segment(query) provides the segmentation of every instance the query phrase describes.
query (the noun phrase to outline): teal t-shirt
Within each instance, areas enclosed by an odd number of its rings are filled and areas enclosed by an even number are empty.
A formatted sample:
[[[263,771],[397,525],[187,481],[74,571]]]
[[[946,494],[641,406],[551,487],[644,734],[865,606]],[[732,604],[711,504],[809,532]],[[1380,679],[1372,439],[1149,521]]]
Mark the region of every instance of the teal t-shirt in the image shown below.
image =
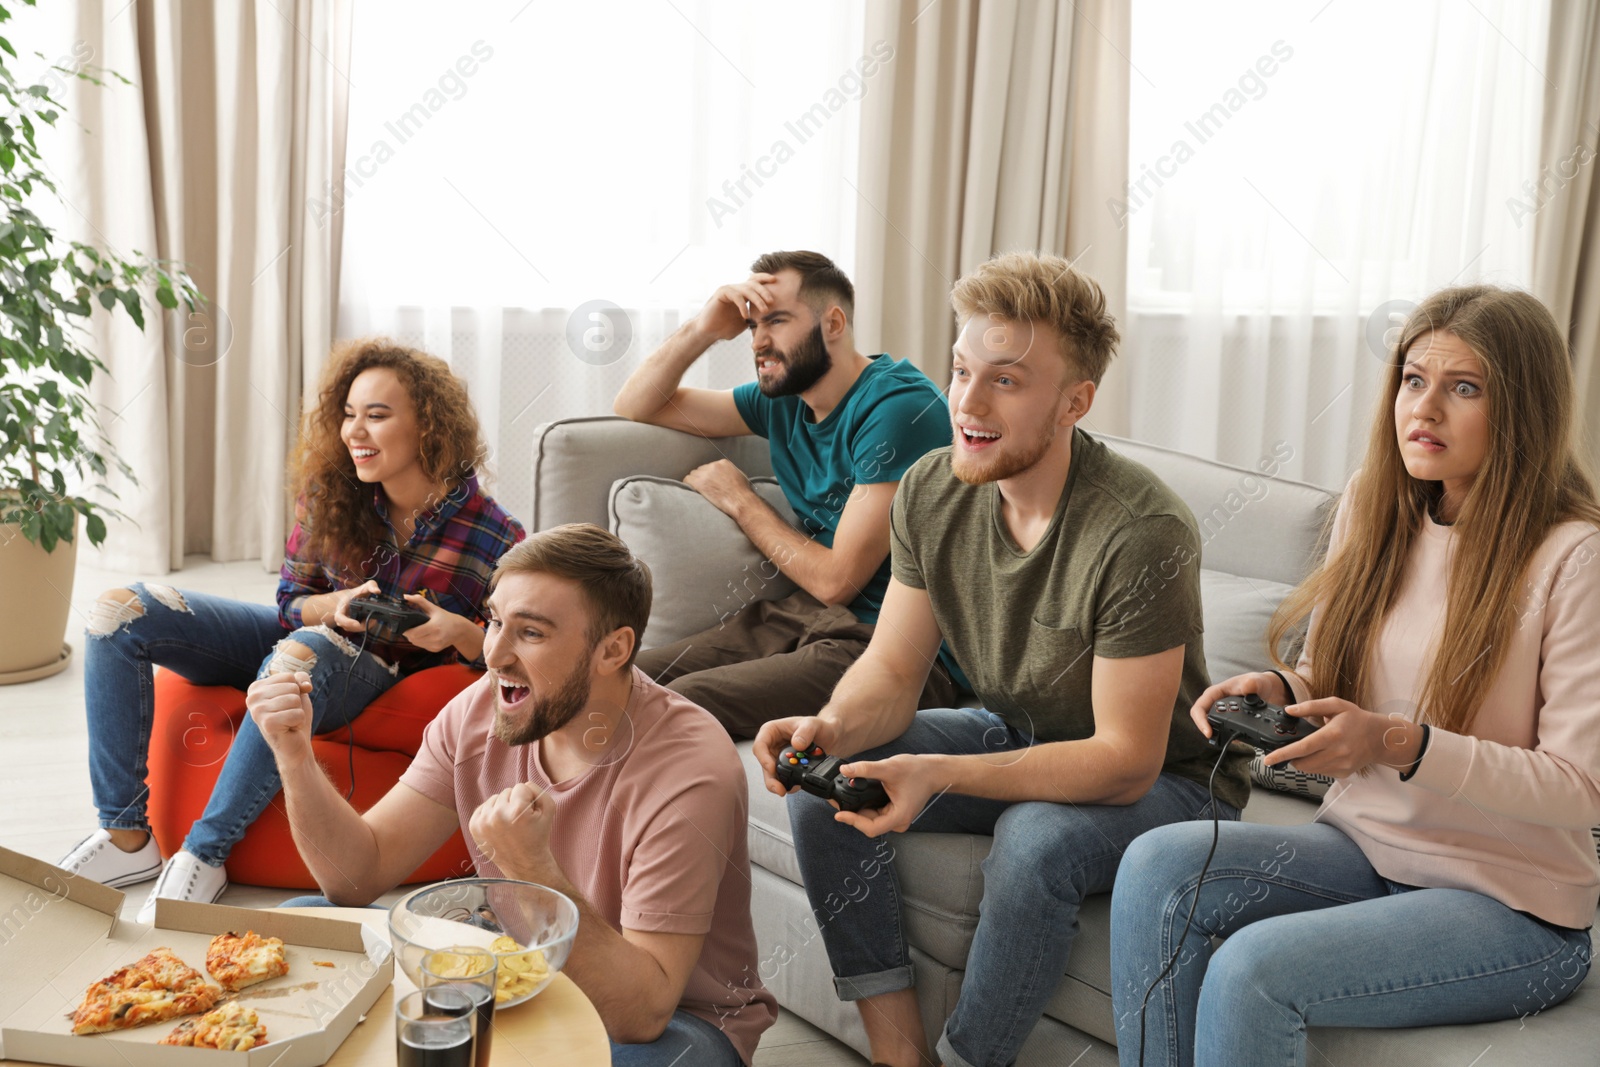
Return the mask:
[[[799,396],[765,397],[753,380],[732,390],[738,411],[752,432],[766,438],[776,479],[806,534],[830,549],[842,512],[854,486],[897,482],[924,453],[952,444],[952,432],[944,393],[912,363],[884,354],[874,356],[839,404],[821,423],[812,421],[810,409]],[[848,607],[864,624],[876,622],[889,579],[891,562],[887,559]]]

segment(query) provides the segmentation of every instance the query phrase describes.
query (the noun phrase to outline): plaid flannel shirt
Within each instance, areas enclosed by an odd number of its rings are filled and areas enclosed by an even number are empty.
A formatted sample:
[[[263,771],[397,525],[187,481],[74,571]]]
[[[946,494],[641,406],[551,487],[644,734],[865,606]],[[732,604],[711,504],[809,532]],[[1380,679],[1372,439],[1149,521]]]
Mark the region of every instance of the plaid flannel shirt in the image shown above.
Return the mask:
[[[405,593],[424,593],[448,611],[483,625],[489,580],[498,557],[526,536],[523,526],[480,489],[476,474],[471,474],[433,507],[418,514],[410,541],[402,547],[388,512],[388,501],[380,485],[374,487],[374,505],[384,521],[388,537],[361,566],[360,581],[375,580],[386,596],[398,598]],[[301,610],[307,597],[357,585],[341,578],[338,571],[304,557],[306,537],[304,520],[296,524],[288,541],[276,596],[281,624],[290,632],[304,625]],[[431,654],[401,639],[380,642],[375,635],[367,641],[366,648],[399,668],[403,674],[459,658],[453,649]],[[470,665],[483,669],[481,657]]]

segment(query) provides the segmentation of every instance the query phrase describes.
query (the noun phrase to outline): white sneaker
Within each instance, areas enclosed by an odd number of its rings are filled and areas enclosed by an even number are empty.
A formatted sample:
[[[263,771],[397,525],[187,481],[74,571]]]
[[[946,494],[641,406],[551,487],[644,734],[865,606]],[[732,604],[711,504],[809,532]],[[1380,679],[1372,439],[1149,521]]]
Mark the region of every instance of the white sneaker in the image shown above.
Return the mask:
[[[78,843],[57,865],[70,872],[113,888],[119,888],[150,880],[160,872],[162,864],[161,856],[153,835],[148,836],[146,844],[135,852],[126,852],[112,843],[108,830],[99,829]]]
[[[156,901],[163,898],[167,899],[213,903],[218,899],[228,884],[225,868],[211,866],[189,852],[181,850],[167,862],[149,896],[137,914],[136,921],[147,926],[155,920]]]

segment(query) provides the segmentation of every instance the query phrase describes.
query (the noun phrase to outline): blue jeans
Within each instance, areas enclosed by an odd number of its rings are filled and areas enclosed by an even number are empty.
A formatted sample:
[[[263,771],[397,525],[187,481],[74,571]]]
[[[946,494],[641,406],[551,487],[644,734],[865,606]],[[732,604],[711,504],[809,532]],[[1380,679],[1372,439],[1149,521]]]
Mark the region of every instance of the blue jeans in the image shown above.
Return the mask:
[[[1063,976],[1077,929],[1078,906],[1089,895],[1110,890],[1125,847],[1149,828],[1198,817],[1209,809],[1204,786],[1164,773],[1145,796],[1129,806],[1083,805],[1037,801],[1014,803],[946,793],[931,800],[912,825],[913,831],[993,835],[993,844],[983,864],[984,886],[980,917],[967,960],[960,998],[936,1046],[946,1065],[1012,1064]],[[799,792],[788,797],[788,809],[804,884],[843,1000],[858,1000],[912,987],[913,973],[903,928],[901,894],[895,871],[892,838],[874,840],[834,820],[834,809],[820,798]],[[1016,750],[1020,761],[1032,741],[990,712],[973,709],[936,709],[920,711],[911,727],[899,739],[857,757],[878,760],[899,753],[972,754]],[[1234,808],[1218,803],[1223,818],[1238,818]]]
[[[247,688],[252,680],[280,671],[307,670],[312,680],[313,733],[325,733],[342,727],[398,680],[396,672],[370,652],[357,653],[359,640],[316,626],[285,633],[274,608],[138,582],[130,587],[140,608],[97,602],[90,617],[85,654],[85,699],[89,729],[91,782],[102,828],[147,830],[147,758],[154,719],[153,666],[165,666],[194,684]],[[182,846],[211,866],[221,866],[238,840],[281,789],[273,754],[248,715],[236,729],[209,804]],[[198,727],[183,741],[196,767],[211,764],[224,739],[207,738]],[[295,641],[311,651],[312,657],[295,657],[280,646]]]
[[[739,1054],[725,1034],[713,1024],[680,1008],[674,1014],[665,1032],[656,1040],[647,1044],[628,1044],[610,1041],[612,1067],[744,1067]]]
[[[291,898],[280,903],[275,907],[282,908],[298,908],[313,907],[328,908],[339,907],[324,897],[315,895],[305,895]],[[385,905],[374,903],[363,906],[367,909],[388,911],[389,907]]]
[[[1149,998],[1143,1022],[1143,1062],[1150,1067],[1173,1064],[1306,1064],[1308,1026],[1393,1028],[1480,1022],[1534,1014],[1570,996],[1590,969],[1590,934],[1548,925],[1479,893],[1456,889],[1418,889],[1379,877],[1356,844],[1338,829],[1319,823],[1289,827],[1225,824],[1178,961]],[[1127,852],[1112,901],[1112,983],[1120,1062],[1126,1067],[1140,1063],[1141,1009],[1147,989],[1172,956],[1194,898],[1195,883],[1212,840],[1209,825],[1166,826],[1141,837]],[[1228,940],[1214,950],[1210,938],[1225,935]]]

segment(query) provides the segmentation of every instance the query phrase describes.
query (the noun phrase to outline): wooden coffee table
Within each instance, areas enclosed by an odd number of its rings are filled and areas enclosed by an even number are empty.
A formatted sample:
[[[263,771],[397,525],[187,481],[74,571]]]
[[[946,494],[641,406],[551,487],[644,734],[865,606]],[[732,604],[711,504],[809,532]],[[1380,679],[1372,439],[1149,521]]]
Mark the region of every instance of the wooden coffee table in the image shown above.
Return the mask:
[[[557,974],[552,983],[533,999],[496,1015],[492,1060],[500,1067],[550,1067],[570,1065],[610,1067],[610,1044],[598,1013],[583,992],[564,974]],[[328,1062],[328,1067],[392,1067],[396,1064],[394,998],[415,989],[413,982],[396,966],[393,985],[384,992]],[[387,910],[356,908],[308,908],[290,910],[321,918],[334,918],[362,922],[388,940]],[[21,1061],[0,1060],[0,1067],[25,1067]]]

